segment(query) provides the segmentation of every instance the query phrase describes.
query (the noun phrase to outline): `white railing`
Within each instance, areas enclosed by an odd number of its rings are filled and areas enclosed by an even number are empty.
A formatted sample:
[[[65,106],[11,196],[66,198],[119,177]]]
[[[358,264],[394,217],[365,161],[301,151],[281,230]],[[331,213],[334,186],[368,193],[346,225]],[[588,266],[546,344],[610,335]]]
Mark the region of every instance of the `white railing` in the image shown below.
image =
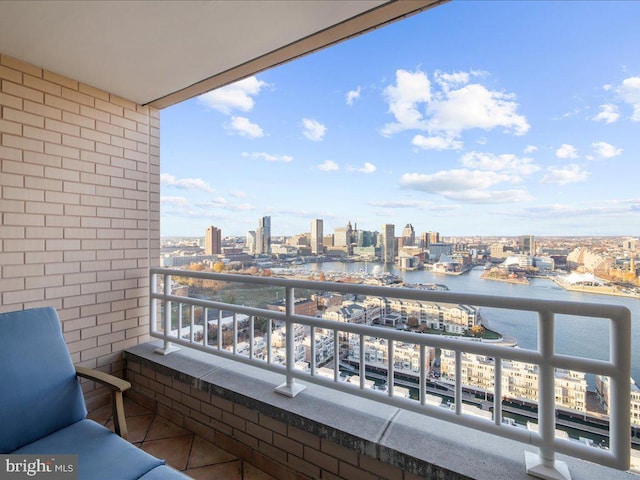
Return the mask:
[[[630,462],[630,404],[631,316],[629,310],[622,306],[503,297],[401,288],[336,283],[152,268],[150,272],[151,336],[165,341],[160,353],[169,353],[181,345],[283,374],[286,381],[275,389],[285,395],[294,396],[305,387],[295,379],[321,385],[408,410],[536,446],[540,450],[538,455],[526,452],[527,473],[541,478],[554,479],[570,478],[566,464],[555,460],[556,453],[561,453],[626,471]],[[367,325],[360,325],[295,314],[295,288],[317,291],[479,306],[534,312],[538,314],[538,350],[521,349],[436,335],[427,335]],[[609,449],[597,448],[555,437],[555,369],[567,369],[609,377],[611,388],[609,401],[610,413],[610,434]],[[173,277],[181,277],[284,288],[285,312],[170,294]],[[503,405],[502,364],[504,360],[519,361],[538,366],[538,432],[517,428],[502,422]],[[610,353],[608,361],[559,354],[555,352],[554,323],[556,314],[603,318],[610,320]],[[493,357],[495,366],[492,420],[464,414],[462,410],[463,386],[461,375],[462,352]],[[455,351],[454,411],[426,404],[427,374],[426,347]],[[419,401],[394,396],[394,341],[418,345],[420,358],[419,384]],[[387,394],[365,388],[365,336],[388,341]],[[360,386],[339,381],[339,346],[338,337],[341,332],[355,335],[359,340],[359,364]],[[316,366],[315,329],[332,330],[334,343],[333,380],[319,375]],[[311,366],[309,372],[296,368],[294,354],[295,346],[294,328],[297,324],[310,327]],[[285,365],[274,361],[271,335],[273,321],[284,322],[286,330]],[[255,355],[255,318],[267,318],[265,355],[262,360]],[[249,318],[249,354],[237,353],[239,317],[242,313]],[[231,346],[223,348],[222,310],[233,313]],[[218,310],[217,343],[209,344],[207,322],[209,309]],[[202,339],[194,340],[195,311],[198,307],[204,309]],[[183,338],[182,331],[185,327],[191,334]],[[172,318],[177,328],[172,334]],[[185,314],[189,319],[186,326],[183,321]],[[164,291],[157,291],[160,285],[164,285]]]

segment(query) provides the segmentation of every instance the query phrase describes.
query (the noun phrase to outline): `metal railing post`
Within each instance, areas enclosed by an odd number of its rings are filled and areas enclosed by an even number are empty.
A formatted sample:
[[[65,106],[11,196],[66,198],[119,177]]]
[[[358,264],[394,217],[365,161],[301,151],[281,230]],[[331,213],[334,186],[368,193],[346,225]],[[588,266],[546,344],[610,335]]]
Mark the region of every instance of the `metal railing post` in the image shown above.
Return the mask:
[[[296,383],[292,373],[295,368],[295,360],[294,356],[295,348],[295,332],[294,325],[292,318],[295,312],[295,296],[293,287],[286,287],[285,292],[285,306],[286,324],[285,328],[286,336],[286,381],[275,389],[275,391],[282,394],[293,398],[307,387]]]
[[[630,380],[625,373],[630,370],[631,354],[631,319],[629,311],[611,320],[610,325],[610,358],[615,366],[616,375],[610,377],[610,449],[618,460],[618,468],[627,469],[630,461],[630,450],[629,446],[631,442],[630,421],[630,405],[631,387]]]
[[[172,302],[168,300],[164,300],[164,318],[163,316],[164,323],[164,346],[156,349],[155,353],[166,355],[175,351],[179,350],[179,347],[172,345],[168,338],[171,331],[171,316]],[[165,297],[171,295],[171,275],[164,275],[164,293]]]
[[[566,463],[555,459],[554,439],[555,435],[555,369],[552,362],[554,351],[554,314],[547,310],[538,312],[538,350],[542,357],[542,361],[539,366],[538,379],[538,429],[542,442],[537,455],[532,452],[525,452],[526,472],[530,475],[547,480],[570,480],[571,477]]]

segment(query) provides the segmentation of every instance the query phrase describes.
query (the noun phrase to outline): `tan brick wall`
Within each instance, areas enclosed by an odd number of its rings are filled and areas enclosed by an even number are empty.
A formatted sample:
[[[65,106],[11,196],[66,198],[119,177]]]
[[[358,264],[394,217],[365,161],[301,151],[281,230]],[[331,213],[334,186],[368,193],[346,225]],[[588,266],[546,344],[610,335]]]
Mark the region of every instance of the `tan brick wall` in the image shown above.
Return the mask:
[[[365,454],[338,444],[326,438],[322,438],[264,414],[203,391],[189,384],[177,380],[133,361],[127,361],[126,377],[132,384],[132,389],[125,394],[132,399],[182,427],[200,436],[280,480],[330,479],[339,480],[417,480],[418,476]]]
[[[63,331],[74,362],[122,376],[122,349],[148,340],[148,267],[157,265],[159,254],[159,112],[42,69],[0,54],[0,312],[43,306],[55,306],[63,323]],[[104,392],[89,383],[84,385],[89,404],[102,402]]]

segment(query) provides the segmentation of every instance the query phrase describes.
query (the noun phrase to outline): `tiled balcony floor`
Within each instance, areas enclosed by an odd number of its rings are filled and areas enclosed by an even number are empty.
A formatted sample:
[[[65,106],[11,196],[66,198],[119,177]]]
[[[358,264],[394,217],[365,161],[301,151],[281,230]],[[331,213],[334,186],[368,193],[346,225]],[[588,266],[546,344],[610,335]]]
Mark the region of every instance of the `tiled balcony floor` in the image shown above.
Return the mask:
[[[196,435],[178,426],[137,404],[125,398],[125,410],[128,432],[128,441],[158,458],[165,459],[167,464],[197,480],[202,479],[224,478],[226,480],[275,480],[274,478]],[[87,417],[108,427],[112,428],[111,413],[111,405],[106,405],[90,412]]]

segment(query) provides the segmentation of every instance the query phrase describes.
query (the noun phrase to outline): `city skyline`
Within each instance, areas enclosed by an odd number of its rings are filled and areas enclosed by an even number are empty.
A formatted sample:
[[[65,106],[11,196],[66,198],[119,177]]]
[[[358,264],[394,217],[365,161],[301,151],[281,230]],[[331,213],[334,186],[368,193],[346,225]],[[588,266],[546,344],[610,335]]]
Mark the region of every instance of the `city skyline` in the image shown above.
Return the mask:
[[[161,235],[200,235],[208,225],[217,225],[225,235],[245,235],[256,228],[256,218],[271,216],[275,234],[290,235],[309,231],[312,219],[323,219],[325,233],[352,222],[368,230],[380,230],[383,224],[414,225],[416,232],[437,231],[444,235],[516,235],[527,233],[538,236],[600,235],[605,236],[639,235],[640,198],[634,180],[640,151],[640,61],[637,55],[640,37],[633,20],[640,12],[639,2],[452,2],[162,111]]]

